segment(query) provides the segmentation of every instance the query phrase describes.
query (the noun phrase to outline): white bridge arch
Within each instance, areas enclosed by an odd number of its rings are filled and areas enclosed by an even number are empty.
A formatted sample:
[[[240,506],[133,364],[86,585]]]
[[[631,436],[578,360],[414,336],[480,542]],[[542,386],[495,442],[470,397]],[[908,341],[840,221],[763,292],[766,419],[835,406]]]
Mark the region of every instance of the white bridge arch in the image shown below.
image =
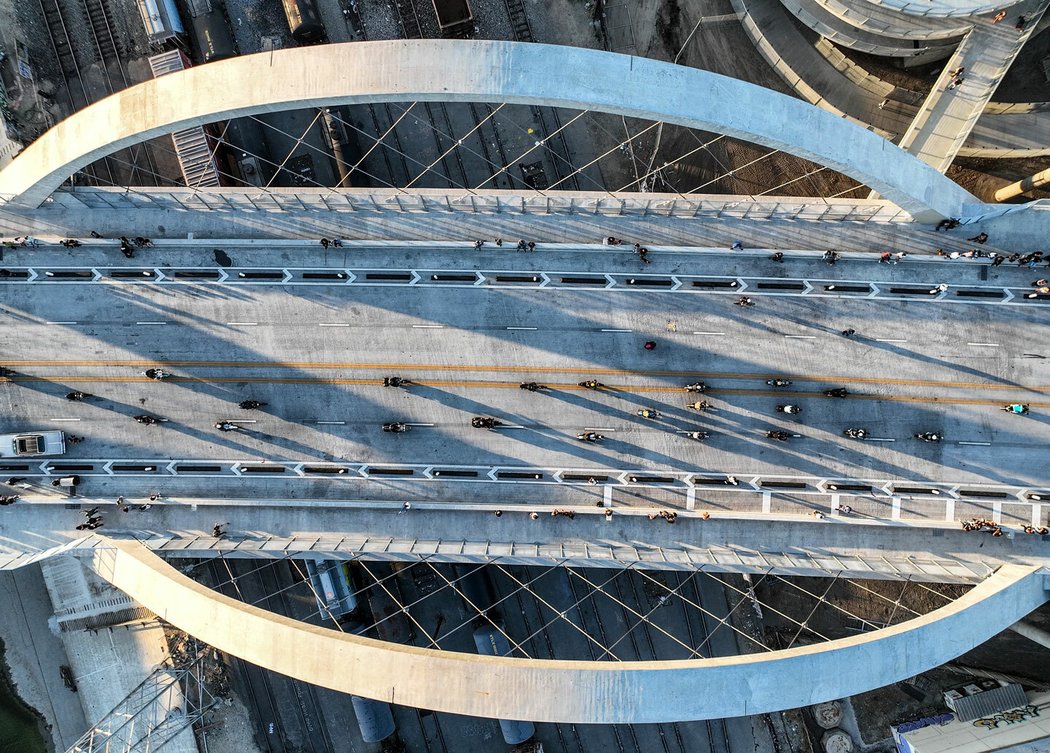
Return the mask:
[[[852,695],[896,682],[944,663],[981,644],[1043,604],[1048,597],[1046,572],[1038,566],[1006,565],[949,605],[909,621],[853,637],[768,653],[695,660],[628,662],[564,661],[482,656],[389,643],[300,622],[226,597],[184,576],[136,540],[108,540],[94,550],[92,567],[104,578],[173,625],[216,648],[285,675],[334,690],[393,703],[471,716],[569,723],[647,723],[713,719],[780,711]]]
[[[751,84],[702,70],[631,56],[580,48],[498,41],[432,40],[400,40],[315,46],[242,56],[150,80],[110,96],[64,120],[31,144],[0,175],[0,197],[16,205],[38,207],[72,174],[102,157],[157,136],[223,119],[300,108],[396,101],[500,102],[591,110],[665,122],[732,136],[809,159],[858,180],[920,220],[967,215],[964,206],[981,204],[976,198],[942,174],[876,134],[800,100]]]

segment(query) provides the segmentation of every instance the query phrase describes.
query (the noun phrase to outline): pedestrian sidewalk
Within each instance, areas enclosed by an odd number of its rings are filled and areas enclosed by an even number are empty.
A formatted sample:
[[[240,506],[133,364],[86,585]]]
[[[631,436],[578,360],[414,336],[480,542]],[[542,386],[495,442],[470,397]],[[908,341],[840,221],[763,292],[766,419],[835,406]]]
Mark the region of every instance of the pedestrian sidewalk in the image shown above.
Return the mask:
[[[953,55],[934,88],[921,107],[911,126],[901,139],[900,147],[942,172],[946,171],[962,148],[1006,73],[1037,26],[1048,4],[1048,0],[1027,0],[1013,7],[1007,18],[996,23],[990,18],[981,19]],[[955,79],[948,73],[964,68],[957,86],[949,89]],[[1020,16],[1027,20],[1022,30],[1014,27]]]

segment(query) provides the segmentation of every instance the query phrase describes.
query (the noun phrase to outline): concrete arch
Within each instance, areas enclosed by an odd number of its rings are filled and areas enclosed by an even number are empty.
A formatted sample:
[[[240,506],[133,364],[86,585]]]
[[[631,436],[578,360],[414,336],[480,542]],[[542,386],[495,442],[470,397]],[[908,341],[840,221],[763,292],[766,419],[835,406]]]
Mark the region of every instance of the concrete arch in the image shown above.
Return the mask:
[[[871,132],[793,98],[748,83],[700,70],[636,57],[570,47],[490,41],[414,40],[352,43],[298,48],[233,58],[151,80],[108,97],[61,122],[28,147],[0,173],[0,195],[21,205],[38,206],[73,172],[114,151],[175,130],[227,118],[297,108],[389,101],[474,101],[553,106],[600,111],[665,122],[725,134],[804,157],[855,178],[916,217],[961,216],[963,205],[980,203],[972,195],[940,173]]]
[[[177,627],[215,647],[282,674],[342,692],[389,702],[453,713],[494,718],[577,723],[643,723],[711,719],[771,712],[851,695],[898,681],[949,661],[998,633],[1044,603],[1047,577],[1039,567],[1006,565],[958,600],[927,615],[896,626],[842,640],[774,652],[711,659],[658,662],[601,662],[534,660],[445,652],[377,641],[306,624],[229,599],[185,577],[135,540],[113,540],[93,553],[93,567],[104,578]]]

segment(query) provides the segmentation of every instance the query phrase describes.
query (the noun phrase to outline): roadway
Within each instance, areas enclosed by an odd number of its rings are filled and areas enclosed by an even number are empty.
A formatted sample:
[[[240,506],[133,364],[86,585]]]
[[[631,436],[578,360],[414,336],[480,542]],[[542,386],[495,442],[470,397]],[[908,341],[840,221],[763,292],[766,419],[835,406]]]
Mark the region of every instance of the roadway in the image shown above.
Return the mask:
[[[860,479],[873,488],[849,504],[876,519],[946,521],[979,515],[1041,525],[1050,484],[1030,448],[1047,444],[1050,379],[1046,372],[1047,300],[1021,297],[1041,271],[974,260],[911,260],[892,266],[854,255],[828,267],[815,253],[789,252],[783,265],[768,260],[766,252],[655,250],[648,266],[625,250],[562,247],[535,253],[361,246],[327,261],[321,249],[231,248],[221,268],[210,248],[143,251],[168,279],[151,283],[50,278],[5,284],[0,347],[15,375],[0,385],[1,431],[56,427],[86,438],[59,460],[5,463],[3,473],[28,479],[14,491],[28,500],[62,500],[48,482],[69,471],[82,474],[81,495],[103,499],[161,494],[171,498],[417,500],[567,505],[664,506],[789,514],[836,509],[836,486]],[[288,267],[345,270],[348,279],[286,284],[238,275],[266,270],[285,280]],[[689,411],[682,385],[699,379],[709,384],[709,412]],[[109,250],[78,249],[78,270],[120,267]],[[229,282],[174,277],[174,269],[228,273]],[[508,426],[490,432],[469,426],[473,415],[495,416]],[[72,268],[43,249],[33,260],[37,270]],[[161,363],[177,377],[152,383],[138,372]],[[1007,416],[997,409],[1010,401],[1032,404],[1030,417]],[[382,387],[382,377],[395,374],[417,382],[407,390]],[[582,444],[573,437],[586,429],[607,435],[601,444]],[[936,446],[912,439],[920,431],[939,431],[946,439]],[[863,426],[872,439],[860,443],[841,434],[849,426]],[[404,436],[380,431],[387,420],[413,424]],[[848,400],[824,398],[821,391],[841,385],[852,391]],[[540,381],[552,390],[534,394],[517,389],[520,381]],[[263,411],[241,411],[235,404],[249,398],[269,403]],[[143,412],[165,419],[159,426],[142,426],[130,418]],[[576,382],[593,378],[610,386],[601,393],[580,389]],[[798,435],[783,444],[764,437],[771,428]],[[764,382],[773,376],[792,379],[791,387],[776,391]],[[62,399],[74,388],[94,396],[81,404]],[[212,428],[221,419],[243,421],[233,433]],[[752,309],[732,305],[741,290],[754,296]],[[802,406],[799,417],[774,412],[784,402]],[[711,433],[702,444],[682,434],[693,429]],[[663,413],[657,421],[635,415],[646,406]],[[643,275],[681,285],[639,285]],[[736,287],[694,287],[688,280],[712,281]],[[846,284],[869,286],[862,295],[838,290]],[[402,269],[405,279],[368,278]]]

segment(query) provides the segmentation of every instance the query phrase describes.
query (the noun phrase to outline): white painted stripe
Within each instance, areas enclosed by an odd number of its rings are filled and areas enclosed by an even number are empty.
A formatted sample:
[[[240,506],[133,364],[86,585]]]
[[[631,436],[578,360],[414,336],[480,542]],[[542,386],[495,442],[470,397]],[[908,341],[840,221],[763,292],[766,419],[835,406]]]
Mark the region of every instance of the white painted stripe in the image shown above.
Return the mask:
[[[785,335],[785,338],[790,339],[816,339],[816,336],[793,335]]]
[[[613,487],[609,484],[605,484],[603,490],[603,506],[606,508],[612,508],[612,499]]]
[[[47,321],[46,324],[51,325],[75,325],[79,323],[76,321]]]
[[[435,424],[433,423],[406,423],[407,426],[431,427],[435,426]]]
[[[137,321],[136,324],[142,326],[162,326],[167,324],[167,322],[143,321]]]
[[[960,445],[985,446],[989,446],[992,444],[989,442],[982,442],[964,441],[960,441],[956,443]]]
[[[634,330],[627,329],[602,329],[599,331],[607,333],[630,333]]]
[[[439,329],[444,327],[444,325],[432,324],[415,324],[411,327],[416,328]]]
[[[514,331],[533,331],[539,329],[535,327],[506,327],[507,330]]]
[[[771,512],[771,492],[767,491],[762,492],[762,512],[767,513]]]
[[[901,498],[895,495],[892,499],[891,515],[891,519],[898,520],[900,519],[901,505]]]
[[[951,497],[946,498],[945,519],[948,523],[954,521],[955,517],[955,499]]]
[[[890,339],[876,338],[876,342],[891,343],[907,343],[908,341],[904,339]]]
[[[831,509],[834,514],[839,514],[840,502],[840,495],[836,493],[831,495]]]
[[[49,421],[56,422],[78,422],[82,420],[79,418],[53,418]]]
[[[723,336],[726,334],[723,332],[715,332],[699,331],[695,331],[691,334],[697,335],[710,336]]]
[[[352,326],[348,323],[320,323],[319,326],[322,327],[349,327]]]
[[[343,425],[347,422],[343,421],[316,421],[315,423],[319,425]]]
[[[259,324],[256,322],[227,322],[226,325],[229,326],[256,326]]]
[[[865,439],[865,441],[874,442],[894,442],[897,441],[893,438],[880,438],[870,437]]]
[[[972,346],[995,347],[1000,347],[1000,344],[996,343],[980,342],[968,342],[967,345]]]
[[[1040,527],[1042,522],[1042,516],[1041,509],[1042,505],[1038,504],[1032,504],[1031,526]]]
[[[695,487],[691,486],[687,489],[686,510],[691,511],[695,510]]]
[[[992,519],[997,525],[1002,523],[1002,501],[997,501],[993,503],[993,514]]]

